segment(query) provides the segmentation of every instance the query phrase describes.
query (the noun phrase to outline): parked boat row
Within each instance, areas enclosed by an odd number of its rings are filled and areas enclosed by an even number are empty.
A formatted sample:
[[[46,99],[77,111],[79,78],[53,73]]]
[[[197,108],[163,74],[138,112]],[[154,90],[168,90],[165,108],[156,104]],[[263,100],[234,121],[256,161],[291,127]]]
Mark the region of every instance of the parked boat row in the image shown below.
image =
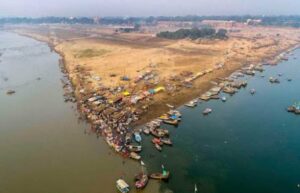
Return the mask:
[[[147,175],[146,173],[142,172],[136,175],[134,179],[135,180],[135,184],[134,184],[136,189],[140,190],[144,189],[147,185],[149,181],[149,179],[160,180],[168,180],[170,176],[170,172],[165,169],[163,165],[162,166],[162,172],[158,172]],[[116,182],[116,186],[118,190],[122,193],[128,193],[130,190],[130,186],[122,179],[118,179]]]

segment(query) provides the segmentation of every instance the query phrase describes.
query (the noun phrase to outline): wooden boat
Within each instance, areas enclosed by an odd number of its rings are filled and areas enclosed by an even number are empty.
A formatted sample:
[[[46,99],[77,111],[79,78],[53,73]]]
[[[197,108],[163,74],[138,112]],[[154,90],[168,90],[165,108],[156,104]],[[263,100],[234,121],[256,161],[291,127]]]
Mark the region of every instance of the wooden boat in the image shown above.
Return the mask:
[[[140,152],[142,150],[142,146],[128,145],[127,144],[127,149],[128,147],[129,151],[134,152]]]
[[[191,101],[186,104],[185,105],[185,106],[190,107],[196,107],[197,105],[198,100],[197,102],[197,100],[193,100]]]
[[[158,133],[158,134],[162,136],[163,135],[164,136],[169,135],[169,131],[166,129],[161,128],[157,128],[156,130]]]
[[[247,75],[254,76],[255,75],[255,71],[248,70],[243,73]]]
[[[217,100],[220,99],[219,95],[213,95],[209,98]]]
[[[166,104],[166,106],[172,109],[176,108],[173,106],[174,105]]]
[[[255,65],[254,70],[261,72],[265,71],[264,70],[262,66],[256,66]]]
[[[202,101],[206,101],[210,100],[210,96],[208,96],[204,94],[200,96],[199,99],[204,100]]]
[[[170,120],[164,120],[163,122],[166,124],[174,125],[178,125],[178,120],[172,120],[168,119]]]
[[[158,144],[155,144],[155,148],[159,151],[162,151],[162,147]]]
[[[164,144],[169,145],[173,145],[171,140],[168,138],[163,139],[159,140]]]
[[[150,133],[154,136],[158,138],[163,137],[165,134],[161,132],[159,132],[155,129],[150,129]]]
[[[7,95],[11,95],[16,93],[16,91],[12,90],[8,90],[6,93]]]
[[[170,110],[167,114],[171,116],[174,115],[178,116],[176,117],[181,117],[182,116],[180,112],[177,110]]]
[[[269,78],[269,82],[274,83],[280,83],[279,79],[271,77]]]
[[[150,178],[160,180],[168,180],[169,176],[170,176],[170,172],[168,171],[166,171],[162,173],[154,173],[150,175]]]
[[[150,132],[149,128],[144,128],[143,130],[144,134],[149,135],[150,133]]]
[[[161,139],[157,138],[153,138],[152,141],[153,144],[163,145],[163,141],[162,143]]]
[[[140,160],[141,158],[142,157],[138,154],[134,152],[130,152],[130,153],[129,157],[136,160]]]
[[[223,90],[224,93],[231,94],[235,94],[236,92],[236,90],[234,88],[230,87],[225,87]]]
[[[288,112],[295,112],[296,108],[293,106],[289,106],[287,109]]]
[[[129,186],[123,179],[119,179],[118,181],[117,179],[116,185],[117,189],[122,193],[128,193],[129,191]]]
[[[208,108],[206,108],[203,112],[204,115],[207,115],[211,113],[212,111],[212,109]]]
[[[174,120],[181,121],[181,118],[179,116],[175,115],[170,115],[169,118],[170,120]]]
[[[136,179],[135,186],[137,189],[141,189],[145,188],[149,180],[148,175],[141,173],[142,174],[138,174],[135,178]]]

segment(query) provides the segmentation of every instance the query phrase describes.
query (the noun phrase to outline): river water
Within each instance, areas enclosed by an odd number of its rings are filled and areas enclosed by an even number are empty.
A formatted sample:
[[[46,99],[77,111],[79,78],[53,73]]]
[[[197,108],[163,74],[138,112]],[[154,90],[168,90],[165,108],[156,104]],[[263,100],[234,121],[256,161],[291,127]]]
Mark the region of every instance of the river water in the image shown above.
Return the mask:
[[[171,171],[172,177],[168,183],[163,184],[162,190],[169,189],[176,193],[192,193],[197,183],[198,192],[205,193],[300,193],[300,116],[285,112],[286,107],[300,101],[300,50],[295,50],[289,61],[282,62],[277,66],[272,66],[265,67],[266,71],[258,74],[254,77],[247,77],[241,78],[248,81],[248,86],[233,96],[227,96],[227,102],[215,101],[203,102],[193,109],[181,106],[180,110],[183,114],[182,122],[177,128],[165,125],[170,131],[174,147],[165,147],[161,153],[156,151],[150,141],[151,137],[148,138],[144,145],[148,146],[149,152],[143,152],[153,169],[159,170],[162,163]],[[268,80],[270,76],[280,78],[281,84],[271,84]],[[213,113],[207,116],[202,116],[202,112],[206,107],[213,108]],[[258,92],[253,96],[248,92],[253,88]],[[288,82],[287,78],[292,78],[292,82]],[[278,77],[280,73],[284,75]]]
[[[133,176],[141,170],[140,165],[130,160],[124,160],[109,149],[105,142],[89,132],[89,125],[78,121],[74,104],[64,103],[62,84],[60,80],[62,76],[58,65],[59,55],[51,51],[47,45],[32,39],[14,34],[0,31],[0,77],[0,193],[116,193],[115,182],[120,176],[133,186]],[[157,192],[159,184],[152,181],[145,192]],[[9,96],[5,94],[8,89],[16,89],[16,94]]]

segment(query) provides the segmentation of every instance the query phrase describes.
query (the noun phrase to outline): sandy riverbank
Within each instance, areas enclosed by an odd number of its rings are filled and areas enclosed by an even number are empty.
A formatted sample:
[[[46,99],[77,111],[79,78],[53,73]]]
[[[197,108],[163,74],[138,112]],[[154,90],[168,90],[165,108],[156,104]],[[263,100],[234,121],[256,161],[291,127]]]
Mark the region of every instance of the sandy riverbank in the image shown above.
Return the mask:
[[[155,37],[150,33],[141,33],[125,34],[115,33],[111,28],[92,27],[84,28],[80,26],[38,26],[13,29],[18,33],[46,42],[57,52],[62,56],[70,78],[77,91],[83,88],[90,92],[95,91],[102,87],[116,88],[121,86],[123,91],[128,91],[132,97],[140,92],[161,86],[165,87],[167,91],[156,94],[149,99],[144,100],[132,106],[138,109],[147,106],[147,109],[135,124],[142,124],[160,115],[168,110],[167,103],[177,106],[181,105],[190,100],[198,97],[212,86],[211,82],[219,78],[225,78],[235,71],[247,65],[267,62],[274,63],[273,59],[281,53],[298,44],[300,31],[296,29],[286,28],[250,27],[231,29],[228,40],[200,40],[196,41],[184,40],[175,41],[171,40],[163,40]],[[192,82],[192,88],[188,88],[181,82],[187,78],[189,73],[203,72],[209,70],[213,70]],[[147,81],[135,82],[136,77],[148,72],[155,74],[154,78]],[[219,69],[214,69],[219,64],[224,66]],[[124,75],[129,81],[120,80]],[[117,97],[112,94],[107,96],[113,99]],[[122,96],[121,91],[118,95]]]

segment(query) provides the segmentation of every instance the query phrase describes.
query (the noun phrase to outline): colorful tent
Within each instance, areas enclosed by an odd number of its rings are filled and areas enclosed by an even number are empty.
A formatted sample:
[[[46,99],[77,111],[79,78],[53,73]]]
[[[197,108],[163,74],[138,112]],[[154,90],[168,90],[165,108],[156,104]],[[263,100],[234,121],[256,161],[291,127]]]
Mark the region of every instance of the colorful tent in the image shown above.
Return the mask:
[[[160,86],[154,89],[155,94],[156,93],[161,92],[159,91],[164,91],[166,89],[164,87]]]
[[[124,91],[122,94],[125,96],[129,96],[131,94],[127,91]]]

